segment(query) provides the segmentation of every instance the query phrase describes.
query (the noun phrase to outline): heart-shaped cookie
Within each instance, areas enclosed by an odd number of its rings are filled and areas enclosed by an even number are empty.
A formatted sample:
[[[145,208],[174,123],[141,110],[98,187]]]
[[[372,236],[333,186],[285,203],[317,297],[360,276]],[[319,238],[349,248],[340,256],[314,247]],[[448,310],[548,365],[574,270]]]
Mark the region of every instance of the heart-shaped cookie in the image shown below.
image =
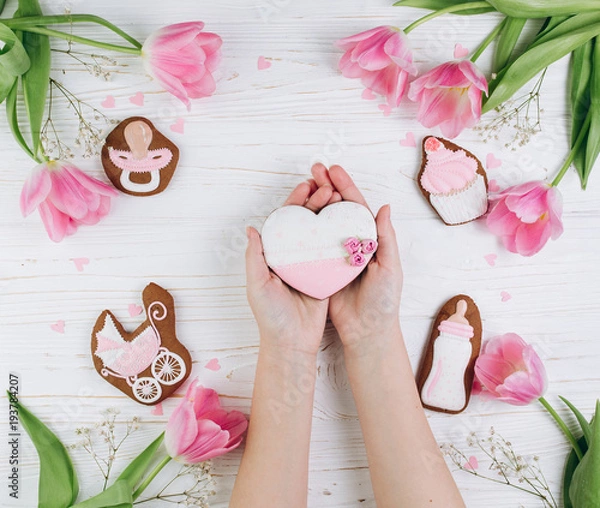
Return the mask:
[[[184,382],[191,372],[191,357],[187,349],[176,338],[174,303],[170,293],[156,284],[150,283],[143,291],[143,301],[147,316],[145,321],[132,333],[128,333],[114,315],[108,310],[104,310],[98,318],[92,332],[91,348],[94,365],[97,371],[111,384],[136,401],[148,405],[157,404],[172,394]]]
[[[302,206],[285,206],[274,211],[266,220],[262,229],[262,236],[265,258],[269,266],[282,280],[295,289],[316,299],[325,299],[348,285],[364,270],[377,248],[377,231],[374,218],[370,210],[360,204],[346,201],[327,206],[317,214]]]

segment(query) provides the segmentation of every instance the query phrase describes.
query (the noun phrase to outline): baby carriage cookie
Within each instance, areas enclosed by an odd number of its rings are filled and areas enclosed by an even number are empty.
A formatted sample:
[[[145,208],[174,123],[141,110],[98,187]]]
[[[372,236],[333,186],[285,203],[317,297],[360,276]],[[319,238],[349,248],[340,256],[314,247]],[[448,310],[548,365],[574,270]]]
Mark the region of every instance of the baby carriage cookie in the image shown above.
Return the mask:
[[[91,349],[95,368],[107,381],[137,402],[147,405],[154,405],[169,397],[187,378],[191,371],[191,357],[188,350],[176,339],[174,301],[170,293],[155,283],[150,283],[142,293],[144,307],[146,312],[146,320],[132,333],[126,332],[121,324],[109,310],[104,310],[98,318],[92,332]]]
[[[262,230],[262,237],[265,259],[270,268],[288,285],[303,293],[320,300],[327,298],[352,282],[365,268],[377,249],[377,230],[374,218],[369,209],[358,203],[343,201],[326,206],[317,215],[305,207],[293,205],[280,208],[271,213],[264,223]]]
[[[460,225],[474,220],[485,214],[488,208],[487,185],[487,175],[481,163],[472,153],[445,139],[429,136],[423,140],[423,157],[421,169],[418,175],[418,182],[421,192],[442,220],[448,225]]]
[[[101,153],[102,164],[108,177],[116,188],[125,193],[136,196],[148,196],[160,193],[167,187],[176,169],[179,158],[179,150],[170,140],[157,130],[149,120],[143,117],[132,117],[120,122],[107,137]]]
[[[482,325],[479,311],[474,301],[468,296],[460,294],[454,297],[444,304],[435,321],[417,379],[418,390],[424,407],[436,411],[454,414],[462,412],[468,405],[474,378],[474,366],[481,349]]]

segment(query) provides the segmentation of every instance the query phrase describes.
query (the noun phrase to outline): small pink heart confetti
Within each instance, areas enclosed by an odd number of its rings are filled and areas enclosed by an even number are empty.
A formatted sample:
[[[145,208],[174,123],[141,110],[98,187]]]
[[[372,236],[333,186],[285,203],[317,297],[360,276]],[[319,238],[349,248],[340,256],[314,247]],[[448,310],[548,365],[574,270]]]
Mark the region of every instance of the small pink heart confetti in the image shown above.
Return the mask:
[[[54,331],[61,334],[64,334],[65,324],[64,320],[59,320],[55,323],[50,325],[50,328]]]
[[[130,97],[129,100],[132,104],[139,106],[143,106],[144,104],[144,94],[141,92],[137,92],[134,96]]]
[[[391,106],[387,104],[379,104],[378,107],[383,113],[384,116],[389,116],[392,110]]]
[[[142,307],[138,305],[134,304],[129,304],[128,309],[128,310],[130,317],[134,317],[140,315],[142,312]]]
[[[414,136],[413,132],[407,132],[405,138],[399,141],[401,146],[412,147],[416,147],[415,137]]]
[[[496,262],[497,256],[498,255],[494,253],[491,253],[486,255],[485,254],[484,258],[488,264],[490,266],[494,267]]]
[[[463,47],[460,43],[456,43],[458,44],[455,44],[454,53],[454,58],[458,59],[466,57],[469,53],[469,52],[468,48]]]
[[[114,108],[115,106],[115,99],[112,95],[108,95],[105,99],[105,100],[101,102],[101,106],[105,108]]]
[[[499,191],[500,191],[500,187],[495,179],[493,179],[488,181],[488,188],[489,192],[495,193]]]
[[[218,358],[212,358],[204,367],[209,370],[216,371],[217,371],[221,369]]]
[[[493,153],[488,153],[486,159],[486,165],[487,169],[494,169],[499,167],[503,164],[501,160],[496,158]]]
[[[502,291],[500,294],[502,303],[503,302],[506,302],[512,299],[512,298],[511,294],[505,291]]]
[[[90,260],[86,257],[83,257],[79,258],[71,258],[70,260],[74,263],[76,268],[78,272],[82,272],[84,268],[85,265],[89,264]]]
[[[259,56],[257,63],[257,66],[258,70],[265,70],[271,67],[272,63],[269,61],[263,56]]]
[[[479,465],[478,460],[475,456],[471,456],[470,458],[469,456],[468,462],[465,463],[463,467],[466,469],[469,469],[474,471],[478,469]]]
[[[154,406],[151,411],[151,414],[155,416],[162,416],[163,414],[163,409],[162,402],[160,402]]]
[[[361,97],[366,100],[372,100],[376,99],[376,96],[371,89],[366,88],[363,92],[362,91]]]
[[[176,133],[183,134],[184,134],[184,126],[185,122],[183,118],[178,118],[174,124],[170,125],[170,130]]]

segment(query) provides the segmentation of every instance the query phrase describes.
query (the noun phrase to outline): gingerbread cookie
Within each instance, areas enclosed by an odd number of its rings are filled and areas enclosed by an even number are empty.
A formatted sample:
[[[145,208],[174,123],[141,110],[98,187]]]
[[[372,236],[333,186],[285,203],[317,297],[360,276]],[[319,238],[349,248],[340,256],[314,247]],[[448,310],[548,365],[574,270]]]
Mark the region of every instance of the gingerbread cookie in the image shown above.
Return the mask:
[[[421,169],[417,177],[420,190],[441,219],[448,225],[459,225],[475,220],[486,213],[488,206],[487,192],[488,188],[486,173],[481,163],[472,153],[449,141],[442,138],[430,136],[423,139],[423,155]]]
[[[468,296],[460,294],[454,297],[444,304],[434,323],[431,334],[417,378],[417,385],[423,406],[428,409],[454,414],[461,412],[468,406],[474,377],[474,366],[481,349],[482,327],[480,313],[474,301]]]
[[[340,202],[325,207],[317,214],[302,206],[285,206],[274,211],[266,220],[262,229],[262,238],[265,258],[269,266],[282,280],[295,289],[316,299],[325,299],[343,288],[355,279],[366,267],[377,248],[377,229],[372,213],[365,206],[352,202]]]
[[[141,117],[131,117],[121,122],[107,137],[101,153],[102,164],[109,179],[116,188],[125,193],[136,196],[148,196],[160,193],[167,187],[176,169],[179,158],[179,150],[170,140],[157,130],[148,119]]]
[[[131,333],[126,332],[121,324],[109,310],[104,310],[98,318],[92,332],[91,349],[95,369],[111,384],[136,401],[146,405],[154,405],[169,397],[187,378],[191,371],[192,363],[190,353],[176,338],[174,302],[170,293],[155,283],[150,283],[142,293],[144,307],[146,311],[146,320]]]

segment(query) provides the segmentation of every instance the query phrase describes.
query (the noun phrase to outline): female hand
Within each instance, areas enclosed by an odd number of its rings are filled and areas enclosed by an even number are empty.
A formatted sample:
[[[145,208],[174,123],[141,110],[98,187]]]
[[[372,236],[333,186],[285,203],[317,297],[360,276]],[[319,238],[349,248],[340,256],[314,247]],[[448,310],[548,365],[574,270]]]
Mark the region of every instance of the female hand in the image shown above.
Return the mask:
[[[376,216],[376,221],[378,236],[378,248],[373,259],[359,277],[348,286],[331,297],[329,305],[329,315],[340,336],[345,348],[359,348],[366,344],[371,344],[380,337],[389,336],[390,331],[399,330],[399,309],[403,278],[395,232],[390,219],[390,206],[385,204]],[[333,188],[334,192],[328,204],[342,199],[368,206],[364,198],[346,171],[340,166],[333,166],[328,170],[320,163],[311,168],[314,179],[319,188]]]
[[[319,301],[300,293],[287,285],[269,269],[264,258],[262,240],[257,230],[249,226],[247,230],[248,242],[246,253],[247,292],[249,303],[258,324],[261,338],[261,348],[265,345],[281,352],[299,351],[316,356],[322,338],[327,316],[328,300]],[[313,180],[299,184],[292,192],[284,204],[304,206],[316,213],[335,196],[331,185],[318,186]]]

